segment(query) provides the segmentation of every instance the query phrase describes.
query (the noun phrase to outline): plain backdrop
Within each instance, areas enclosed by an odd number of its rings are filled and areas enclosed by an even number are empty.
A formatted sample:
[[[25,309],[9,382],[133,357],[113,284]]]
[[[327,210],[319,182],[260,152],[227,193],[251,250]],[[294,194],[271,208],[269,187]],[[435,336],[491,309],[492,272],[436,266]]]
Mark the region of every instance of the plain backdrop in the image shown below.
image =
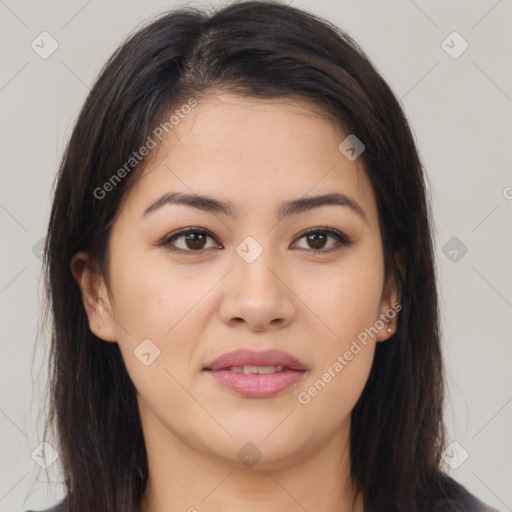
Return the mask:
[[[443,349],[446,357],[448,390],[447,415],[451,444],[449,473],[484,501],[501,511],[512,511],[511,446],[511,231],[511,126],[512,0],[460,1],[293,1],[292,5],[305,8],[332,21],[356,39],[400,99],[411,123],[428,176],[435,224],[437,259],[442,316]],[[0,67],[1,149],[0,230],[1,236],[0,285],[1,352],[0,373],[0,512],[47,508],[65,495],[57,462],[42,470],[37,456],[42,437],[39,404],[46,381],[44,354],[48,336],[37,336],[40,307],[40,241],[45,236],[54,174],[78,112],[102,65],[126,35],[147,17],[184,2],[70,1],[65,2],[0,0]],[[31,45],[44,37],[46,52],[57,43],[57,49],[45,59]],[[190,2],[186,5],[207,6],[204,2]]]

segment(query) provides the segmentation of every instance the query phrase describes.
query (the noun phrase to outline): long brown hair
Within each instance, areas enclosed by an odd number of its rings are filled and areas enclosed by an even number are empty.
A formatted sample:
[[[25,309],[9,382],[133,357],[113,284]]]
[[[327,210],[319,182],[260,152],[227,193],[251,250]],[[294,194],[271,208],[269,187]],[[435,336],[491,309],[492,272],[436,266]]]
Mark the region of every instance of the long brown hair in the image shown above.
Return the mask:
[[[198,100],[213,87],[249,97],[299,97],[324,108],[346,133],[355,134],[366,146],[361,158],[376,195],[387,276],[392,274],[401,288],[401,309],[396,332],[388,342],[377,344],[372,370],[363,392],[352,413],[350,446],[352,479],[363,496],[366,511],[418,512],[427,508],[435,489],[442,489],[441,452],[444,445],[443,408],[443,379],[431,216],[426,195],[425,176],[408,122],[398,100],[360,47],[344,31],[315,15],[277,2],[237,2],[210,14],[187,6],[158,16],[129,37],[108,60],[83,105],[60,165],[48,229],[44,265],[53,326],[50,353],[49,413],[44,434],[53,427],[66,484],[68,511],[137,512],[148,477],[147,455],[133,386],[116,343],[104,343],[90,332],[79,289],[70,271],[70,259],[77,251],[87,251],[106,278],[106,250],[110,229],[128,188],[132,187],[146,162],[142,161],[101,200],[95,192],[140,148],[169,112],[192,96]],[[405,256],[402,272],[394,256],[400,252]]]

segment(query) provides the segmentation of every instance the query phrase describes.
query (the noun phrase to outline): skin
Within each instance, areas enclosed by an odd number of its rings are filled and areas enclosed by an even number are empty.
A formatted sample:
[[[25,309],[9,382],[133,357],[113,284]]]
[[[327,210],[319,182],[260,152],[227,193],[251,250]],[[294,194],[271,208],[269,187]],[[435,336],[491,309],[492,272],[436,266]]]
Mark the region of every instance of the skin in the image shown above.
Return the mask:
[[[245,98],[216,90],[200,100],[154,152],[139,182],[126,196],[109,241],[109,288],[102,277],[95,275],[87,253],[75,254],[70,266],[81,289],[91,331],[106,342],[117,342],[136,389],[149,463],[149,482],[141,505],[143,512],[204,511],[364,511],[361,496],[352,509],[354,489],[349,480],[349,448],[350,414],[367,381],[377,342],[385,342],[396,328],[396,317],[384,326],[308,404],[299,403],[298,394],[316,382],[350,346],[353,340],[399,301],[399,291],[392,279],[385,282],[382,245],[374,192],[359,160],[349,161],[337,148],[346,135],[319,109],[300,100]],[[309,368],[300,383],[271,398],[245,398],[216,384],[202,368],[215,357],[238,348],[261,350],[276,348],[292,354]],[[167,191],[203,193],[234,204],[239,211],[237,217],[207,212],[185,205],[167,205],[143,217],[145,208]],[[277,208],[281,201],[338,191],[352,198],[364,210],[366,221],[347,206],[328,205],[277,220]],[[173,243],[188,253],[175,253],[157,243],[167,235],[189,226],[210,230],[217,239],[207,238],[199,254],[182,236]],[[355,242],[349,246],[340,245],[332,236],[315,245],[302,235],[305,228],[334,228]],[[254,238],[264,251],[250,264],[234,251],[248,235]],[[147,367],[133,353],[143,339],[151,339],[161,354]],[[248,468],[236,455],[250,441],[262,456],[256,465]],[[339,246],[329,253],[311,253],[311,249],[324,250]]]

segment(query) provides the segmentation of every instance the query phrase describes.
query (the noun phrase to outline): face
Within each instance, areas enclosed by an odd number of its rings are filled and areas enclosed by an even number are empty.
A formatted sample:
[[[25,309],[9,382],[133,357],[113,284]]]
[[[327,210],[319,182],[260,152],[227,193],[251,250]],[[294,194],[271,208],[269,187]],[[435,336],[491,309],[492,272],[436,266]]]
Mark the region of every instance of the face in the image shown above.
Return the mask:
[[[82,288],[91,330],[104,341],[117,342],[136,390],[146,439],[158,439],[164,449],[178,449],[238,465],[252,457],[260,458],[259,467],[270,469],[290,465],[347,439],[351,413],[368,378],[376,343],[389,339],[388,327],[396,324],[382,321],[399,298],[393,284],[384,282],[382,243],[374,193],[359,159],[351,161],[337,148],[346,135],[306,102],[281,99],[263,100],[216,92],[203,99],[181,119],[156,151],[136,186],[127,194],[109,240],[109,294],[103,280],[95,281],[85,254],[76,254],[71,267]],[[174,194],[206,196],[213,200],[182,204]],[[251,352],[239,353],[214,363],[221,356],[243,349]],[[311,201],[318,196],[330,196],[323,200]]]

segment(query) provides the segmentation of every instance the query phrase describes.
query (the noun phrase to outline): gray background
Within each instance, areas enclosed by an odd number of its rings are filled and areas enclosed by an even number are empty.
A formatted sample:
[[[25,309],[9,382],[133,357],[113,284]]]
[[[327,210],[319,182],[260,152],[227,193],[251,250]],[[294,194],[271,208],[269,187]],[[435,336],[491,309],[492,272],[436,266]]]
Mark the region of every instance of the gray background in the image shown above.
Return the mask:
[[[511,453],[511,266],[511,61],[512,0],[461,1],[295,1],[291,3],[322,15],[347,31],[364,49],[401,100],[414,131],[429,178],[436,230],[436,248],[449,395],[447,414],[450,439],[456,442],[446,457],[449,473],[484,501],[501,511],[512,510]],[[31,455],[43,440],[38,412],[46,377],[43,365],[48,335],[37,335],[41,291],[38,243],[45,233],[54,173],[78,111],[102,64],[126,35],[146,17],[183,2],[70,1],[66,2],[0,0],[1,53],[0,96],[1,119],[0,270],[1,367],[0,416],[1,471],[0,478],[0,512],[47,508],[65,494],[57,462],[44,471]],[[46,30],[60,45],[52,55],[43,60],[30,46]],[[447,54],[441,43],[455,30],[470,44],[467,50],[455,59]],[[452,52],[461,50],[461,41],[447,39]]]

